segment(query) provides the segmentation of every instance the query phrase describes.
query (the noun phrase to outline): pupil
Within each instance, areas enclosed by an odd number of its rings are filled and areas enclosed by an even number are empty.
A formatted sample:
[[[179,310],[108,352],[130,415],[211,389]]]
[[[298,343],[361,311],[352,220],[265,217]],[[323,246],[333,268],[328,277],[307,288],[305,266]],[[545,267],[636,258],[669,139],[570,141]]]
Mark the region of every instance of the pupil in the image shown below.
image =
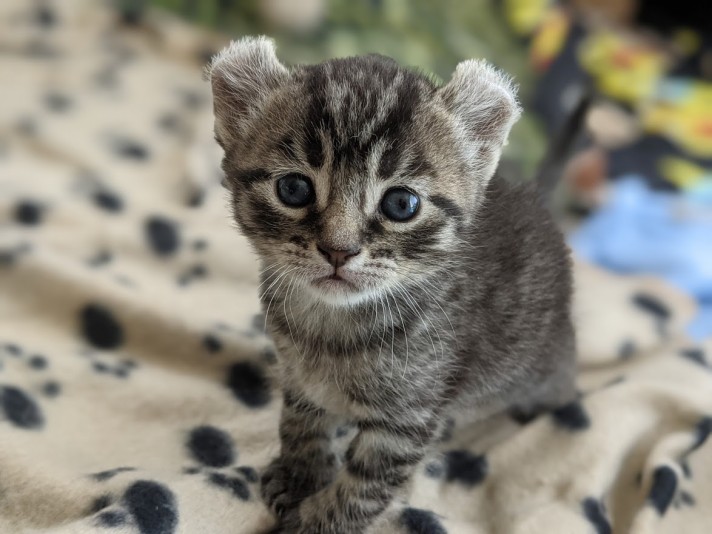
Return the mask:
[[[308,178],[298,175],[286,175],[278,183],[278,197],[287,205],[293,207],[302,207],[311,202],[312,200],[313,191]]]
[[[392,220],[399,222],[403,222],[411,219],[418,210],[419,200],[418,196],[405,188],[393,188],[386,193],[382,200],[381,207],[382,213]]]

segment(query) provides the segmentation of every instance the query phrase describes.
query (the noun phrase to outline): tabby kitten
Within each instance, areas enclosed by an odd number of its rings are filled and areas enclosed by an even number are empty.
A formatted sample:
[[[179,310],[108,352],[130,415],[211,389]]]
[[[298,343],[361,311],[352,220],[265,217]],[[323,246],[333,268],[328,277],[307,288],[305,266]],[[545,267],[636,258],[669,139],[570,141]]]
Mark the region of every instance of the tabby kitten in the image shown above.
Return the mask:
[[[261,479],[264,500],[281,521],[281,532],[361,534],[397,499],[404,495],[415,470],[440,435],[445,419],[459,410],[481,418],[506,409],[555,406],[574,397],[573,374],[574,337],[570,317],[571,278],[569,256],[561,235],[530,187],[512,187],[494,175],[507,134],[520,112],[511,80],[482,60],[460,63],[448,84],[440,87],[429,78],[378,55],[331,60],[318,65],[287,68],[277,60],[272,42],[264,38],[247,38],[231,44],[215,58],[208,70],[214,94],[216,138],[225,151],[223,165],[237,222],[262,260],[261,296],[268,328],[279,354],[284,402],[280,425],[281,452]],[[330,446],[335,427],[343,419],[354,423],[358,431],[340,465]]]

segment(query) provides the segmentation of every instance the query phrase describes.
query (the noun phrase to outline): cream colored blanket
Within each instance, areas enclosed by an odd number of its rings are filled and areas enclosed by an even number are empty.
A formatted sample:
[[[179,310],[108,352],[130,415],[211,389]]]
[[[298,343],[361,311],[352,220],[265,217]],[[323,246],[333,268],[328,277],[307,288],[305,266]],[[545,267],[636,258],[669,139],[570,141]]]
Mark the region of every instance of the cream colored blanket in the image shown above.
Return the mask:
[[[60,0],[47,11],[26,0],[0,1],[0,533],[259,533],[271,528],[272,519],[258,499],[258,472],[278,450],[277,429],[281,395],[270,386],[274,351],[263,333],[256,290],[257,264],[244,239],[232,228],[219,175],[219,153],[213,141],[209,90],[201,80],[200,63],[220,43],[169,18],[154,15],[144,27],[116,29],[113,13],[85,0]],[[712,446],[704,441],[712,430],[712,373],[704,347],[691,345],[680,332],[694,310],[691,301],[654,279],[613,277],[586,265],[577,265],[576,319],[580,333],[580,401],[532,420],[519,413],[460,430],[420,469],[409,507],[381,530],[415,534],[504,533],[656,533],[689,534],[712,532]]]

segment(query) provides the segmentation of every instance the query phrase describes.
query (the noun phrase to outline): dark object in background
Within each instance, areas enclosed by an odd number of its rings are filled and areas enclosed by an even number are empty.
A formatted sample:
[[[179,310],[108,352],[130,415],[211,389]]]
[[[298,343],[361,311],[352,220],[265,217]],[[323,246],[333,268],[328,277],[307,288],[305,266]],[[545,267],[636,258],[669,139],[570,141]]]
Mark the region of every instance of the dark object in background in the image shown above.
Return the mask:
[[[591,107],[594,97],[593,89],[589,85],[582,92],[574,108],[559,129],[546,152],[535,177],[535,181],[539,184],[540,189],[547,198],[559,181],[565,165],[584,133],[586,117]]]
[[[122,23],[128,26],[136,26],[140,24],[144,14],[147,3],[147,0],[114,0]]]
[[[706,34],[712,33],[712,17],[710,13],[710,2],[703,0],[640,0],[635,22],[641,26],[648,27],[665,34],[669,33],[682,27],[690,28]]]

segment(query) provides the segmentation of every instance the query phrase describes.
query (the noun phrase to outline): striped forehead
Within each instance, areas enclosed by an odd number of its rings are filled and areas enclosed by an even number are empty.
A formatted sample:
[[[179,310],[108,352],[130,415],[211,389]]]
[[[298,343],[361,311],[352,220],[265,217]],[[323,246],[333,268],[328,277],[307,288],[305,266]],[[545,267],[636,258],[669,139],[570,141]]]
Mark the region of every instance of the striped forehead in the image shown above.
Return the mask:
[[[380,161],[378,175],[392,174],[398,150],[404,146],[419,105],[435,90],[433,84],[423,76],[399,66],[392,60],[379,56],[362,57],[333,60],[316,66],[303,67],[301,72],[304,86],[304,93],[309,99],[306,111],[303,149],[309,165],[317,169],[329,163],[333,171],[344,168],[364,172],[375,157]]]

